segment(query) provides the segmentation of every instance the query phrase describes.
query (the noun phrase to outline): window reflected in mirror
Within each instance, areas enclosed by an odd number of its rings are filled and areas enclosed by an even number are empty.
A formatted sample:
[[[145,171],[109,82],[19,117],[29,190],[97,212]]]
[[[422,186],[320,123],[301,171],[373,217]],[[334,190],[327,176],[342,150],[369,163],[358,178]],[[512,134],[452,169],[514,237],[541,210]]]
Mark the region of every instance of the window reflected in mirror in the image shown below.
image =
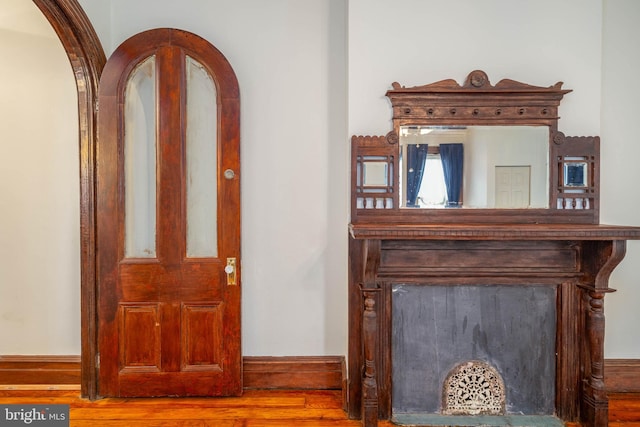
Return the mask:
[[[549,198],[549,130],[547,126],[400,126],[400,161],[399,174],[401,207],[408,208],[548,208]]]
[[[564,164],[564,186],[569,187],[587,187],[587,162],[568,162]]]

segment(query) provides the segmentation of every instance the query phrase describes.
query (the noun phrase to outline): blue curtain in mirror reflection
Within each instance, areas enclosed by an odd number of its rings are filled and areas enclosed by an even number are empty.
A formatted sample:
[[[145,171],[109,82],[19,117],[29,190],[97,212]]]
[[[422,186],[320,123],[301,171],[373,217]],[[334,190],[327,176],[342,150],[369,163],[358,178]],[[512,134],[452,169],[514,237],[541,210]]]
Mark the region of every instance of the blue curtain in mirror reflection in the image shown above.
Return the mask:
[[[443,169],[447,195],[447,207],[458,207],[462,206],[461,194],[463,175],[463,166],[464,152],[462,143],[454,143],[452,144],[440,144],[440,153]]]
[[[419,207],[417,204],[417,199],[423,177],[427,157],[428,145],[426,144],[409,144],[407,147],[407,193],[406,207]]]

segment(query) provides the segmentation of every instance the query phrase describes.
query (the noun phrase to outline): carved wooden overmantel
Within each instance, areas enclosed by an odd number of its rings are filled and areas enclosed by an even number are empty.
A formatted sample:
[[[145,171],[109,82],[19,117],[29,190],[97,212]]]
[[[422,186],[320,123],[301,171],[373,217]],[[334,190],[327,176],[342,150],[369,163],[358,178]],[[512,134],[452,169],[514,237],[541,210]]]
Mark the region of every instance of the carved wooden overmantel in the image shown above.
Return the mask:
[[[562,81],[550,87],[537,87],[506,79],[493,86],[484,71],[472,71],[462,86],[450,79],[423,86],[407,88],[393,82],[393,89],[386,92],[393,109],[393,128],[386,136],[352,136],[352,192],[351,209],[353,222],[427,223],[443,222],[484,223],[599,223],[599,159],[600,137],[570,137],[558,130],[558,107],[563,96],[572,90],[561,89]],[[405,126],[461,127],[466,126],[540,126],[548,128],[548,209],[469,209],[447,210],[431,209],[419,210],[402,208],[400,198],[400,153],[399,147],[400,131]],[[576,188],[565,185],[562,173],[564,164],[579,159],[587,165],[587,180],[576,194]],[[388,163],[388,181],[383,185],[364,185],[364,165],[371,161]]]
[[[640,238],[640,228],[599,224],[599,137],[566,137],[557,127],[559,102],[568,91],[561,89],[562,83],[547,87],[532,86],[506,79],[493,86],[483,71],[473,71],[462,86],[451,80],[406,89],[395,82],[387,93],[393,108],[393,129],[385,136],[353,136],[352,141],[352,212],[349,230],[349,359],[348,408],[351,418],[362,419],[364,426],[376,426],[378,420],[392,418],[393,381],[392,375],[393,287],[399,284],[422,286],[484,286],[503,285],[522,288],[542,285],[553,290],[555,297],[555,401],[553,415],[564,422],[578,422],[585,426],[607,426],[608,404],[604,383],[604,295],[613,291],[608,284],[610,273],[623,260],[627,240]],[[548,207],[543,209],[477,209],[467,208],[419,209],[402,207],[399,138],[402,126],[453,126],[486,124],[547,126],[549,130]],[[587,176],[578,189],[567,184],[565,163],[579,160]],[[385,176],[379,175],[372,184],[365,181],[365,162],[383,163]]]

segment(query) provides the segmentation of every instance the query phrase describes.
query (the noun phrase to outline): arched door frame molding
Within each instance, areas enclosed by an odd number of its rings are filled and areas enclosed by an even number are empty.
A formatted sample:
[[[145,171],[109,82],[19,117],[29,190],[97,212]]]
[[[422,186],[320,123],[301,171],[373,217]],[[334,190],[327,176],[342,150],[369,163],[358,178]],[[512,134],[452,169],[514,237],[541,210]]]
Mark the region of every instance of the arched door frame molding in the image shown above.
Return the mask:
[[[97,396],[97,339],[96,282],[96,199],[95,188],[97,95],[100,76],[106,62],[106,57],[99,39],[92,25],[77,0],[33,0],[55,30],[70,61],[76,82],[78,99],[80,180],[80,237],[81,259],[81,396],[94,400]]]

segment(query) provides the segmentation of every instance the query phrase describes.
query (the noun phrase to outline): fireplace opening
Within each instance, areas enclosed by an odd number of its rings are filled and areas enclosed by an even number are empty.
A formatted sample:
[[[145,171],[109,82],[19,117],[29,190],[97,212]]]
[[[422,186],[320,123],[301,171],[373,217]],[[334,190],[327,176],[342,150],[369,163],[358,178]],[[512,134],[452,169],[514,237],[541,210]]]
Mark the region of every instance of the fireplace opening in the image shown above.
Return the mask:
[[[463,425],[503,425],[504,417],[522,416],[555,417],[556,339],[556,315],[557,287],[550,285],[511,286],[507,285],[430,285],[398,284],[392,286],[392,310],[391,393],[392,415],[397,422],[404,415],[433,415],[439,417],[457,416],[466,418]],[[494,424],[490,416],[497,417]]]

